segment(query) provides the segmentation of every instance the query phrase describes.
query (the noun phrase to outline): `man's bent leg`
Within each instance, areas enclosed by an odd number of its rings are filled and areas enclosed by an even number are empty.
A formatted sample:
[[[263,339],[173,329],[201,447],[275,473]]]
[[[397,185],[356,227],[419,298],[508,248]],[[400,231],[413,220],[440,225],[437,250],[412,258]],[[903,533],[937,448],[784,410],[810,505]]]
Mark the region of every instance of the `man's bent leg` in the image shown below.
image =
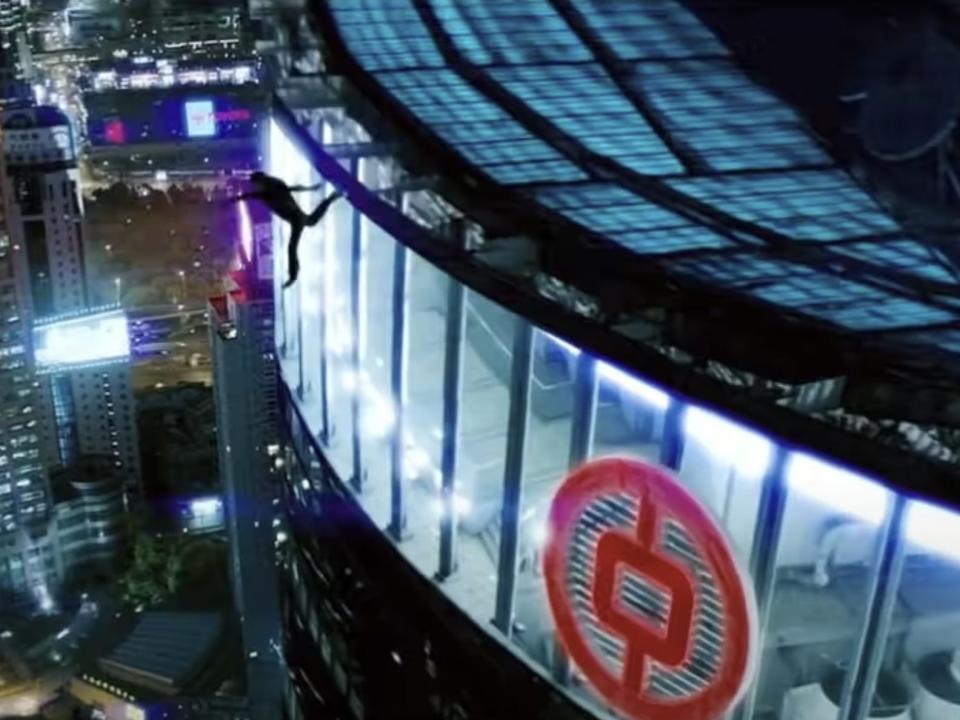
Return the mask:
[[[306,219],[306,225],[313,226],[317,224],[322,218],[330,206],[344,194],[339,191],[335,191],[322,201],[313,212],[308,215]]]
[[[292,223],[290,237],[288,243],[288,263],[287,267],[288,273],[288,280],[283,284],[283,288],[288,288],[295,282],[299,274],[298,245],[303,232],[304,226],[300,223]]]

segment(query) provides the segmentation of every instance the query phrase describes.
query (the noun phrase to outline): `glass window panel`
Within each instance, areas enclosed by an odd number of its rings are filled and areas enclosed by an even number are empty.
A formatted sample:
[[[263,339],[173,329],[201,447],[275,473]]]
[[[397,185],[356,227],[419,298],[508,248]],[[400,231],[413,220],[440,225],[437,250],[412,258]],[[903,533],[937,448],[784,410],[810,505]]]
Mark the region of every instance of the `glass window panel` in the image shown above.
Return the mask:
[[[547,517],[552,499],[560,482],[568,474],[575,392],[577,356],[570,347],[558,342],[546,333],[535,331],[531,381],[529,421],[522,488],[522,500],[520,514],[519,557],[515,599],[515,642],[531,659],[549,670],[554,653],[554,627],[547,601],[542,570],[542,548],[547,539]]]
[[[322,302],[324,287],[323,260],[325,238],[329,228],[329,224],[325,222],[305,229],[297,250],[301,268],[298,280],[290,289],[284,290],[284,301],[297,311],[299,318],[299,326],[296,331],[301,350],[300,356],[301,366],[297,368],[297,376],[293,383],[294,387],[299,386],[298,400],[310,424],[318,432],[321,428],[322,399],[321,356],[323,349],[322,324],[321,314],[323,310]],[[328,186],[315,192],[296,193],[306,212],[310,212],[332,188]],[[312,178],[305,184],[312,185],[319,183],[319,178]]]
[[[697,498],[726,532],[744,569],[748,566],[762,484],[773,455],[773,447],[766,438],[741,426],[695,406],[688,406],[684,412],[682,421],[683,445],[679,475],[684,484]]]
[[[358,332],[360,347],[360,367],[356,387],[359,397],[361,454],[364,471],[363,491],[360,499],[366,511],[380,528],[389,522],[391,462],[390,444],[396,420],[396,412],[391,392],[391,380],[393,327],[393,275],[397,242],[364,216],[361,220],[361,231],[360,320]],[[361,178],[365,186],[376,189],[378,184],[378,161],[363,161],[361,165]]]
[[[404,490],[407,506],[407,538],[399,545],[407,558],[424,574],[432,576],[438,568],[440,467],[443,430],[443,375],[445,359],[447,302],[449,283],[447,276],[414,253],[408,253],[406,316],[408,329],[407,398],[404,410]]]
[[[880,529],[890,501],[889,493],[878,484],[803,454],[793,454],[786,465],[787,501],[777,550],[775,579],[767,628],[761,639],[761,654],[754,717],[799,720],[817,716],[829,720],[837,717],[844,674],[857,649],[878,549]]]
[[[960,716],[960,542],[960,513],[914,500],[908,503],[903,533],[905,544],[904,560],[888,635],[883,640],[881,673],[871,695],[874,709],[880,704],[902,707],[895,702],[904,698],[910,706],[913,720],[947,720]],[[897,697],[898,691],[905,691],[905,697]]]
[[[323,295],[319,298],[324,316],[324,343],[327,378],[327,451],[331,463],[343,481],[348,483],[353,473],[352,441],[353,423],[351,403],[358,384],[358,374],[352,364],[352,355],[356,334],[351,308],[351,288],[352,240],[354,209],[350,202],[335,202],[324,217],[322,268],[323,272]],[[312,426],[319,429],[322,425],[319,421]],[[326,142],[335,141],[333,137],[325,137]]]
[[[593,449],[594,456],[625,455],[647,460],[655,463],[659,461],[660,445],[663,436],[664,414],[669,402],[667,396],[658,389],[604,362],[598,362],[597,369],[599,390],[594,432]]]
[[[467,290],[465,300],[466,329],[462,360],[463,378],[460,400],[460,432],[454,503],[458,516],[456,549],[458,570],[440,586],[480,624],[488,624],[494,613],[498,556],[498,538],[500,532],[513,348],[513,338],[516,319],[513,314],[476,293]]]
[[[543,579],[541,550],[547,539],[545,522],[553,497],[569,471],[577,365],[581,352],[567,343],[538,331],[535,336],[530,420],[521,506],[520,551],[515,600],[515,643],[547,672],[557,669],[562,661],[556,650],[554,628]],[[659,461],[667,398],[662,392],[605,363],[596,364],[597,382],[597,399],[590,456],[594,458],[615,455]],[[604,716],[607,706],[595,694],[578,671],[574,668],[568,687],[573,694],[592,705],[595,712]]]
[[[291,388],[296,388],[299,382],[300,369],[299,320],[298,293],[284,293],[280,287],[287,275],[286,262],[286,243],[289,236],[289,226],[274,216],[274,237],[280,239],[275,245],[285,251],[274,253],[274,292],[277,299],[275,324],[278,353],[286,380]],[[270,153],[269,158],[270,172],[290,185],[310,185],[314,175],[312,166],[274,120],[270,122]]]

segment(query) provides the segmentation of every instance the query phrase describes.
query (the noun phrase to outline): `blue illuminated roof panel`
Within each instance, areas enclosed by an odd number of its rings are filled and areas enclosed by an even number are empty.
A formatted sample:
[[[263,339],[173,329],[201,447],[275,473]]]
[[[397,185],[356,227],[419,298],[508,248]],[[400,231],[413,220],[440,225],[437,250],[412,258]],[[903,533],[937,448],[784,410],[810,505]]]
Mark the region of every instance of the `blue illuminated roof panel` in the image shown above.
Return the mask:
[[[643,96],[677,140],[687,146],[712,169],[718,171],[736,171],[750,169],[772,169],[831,163],[830,159],[805,131],[795,111],[752,82],[729,59],[718,58],[661,62],[642,62],[634,64],[628,85]]]
[[[327,0],[342,39],[358,64],[417,119],[467,162],[499,184],[518,185],[523,196],[597,236],[639,255],[655,256],[664,273],[680,275],[848,330],[879,331],[918,327],[903,335],[936,345],[936,333],[919,334],[922,326],[958,322],[960,312],[950,312],[945,287],[957,286],[957,271],[927,245],[911,237],[849,176],[839,169],[793,110],[742,72],[712,32],[676,0],[565,0],[555,3],[545,0],[427,0],[418,9],[412,0]],[[788,259],[790,242],[805,246],[805,259]],[[931,300],[922,286],[931,281],[942,285]],[[652,182],[673,193],[650,193]]]
[[[958,269],[952,268],[947,259],[942,256],[931,246],[910,238],[849,243],[836,246],[833,251],[837,254],[844,255],[882,267],[893,267],[922,279],[943,283],[954,284],[958,283]]]
[[[528,191],[542,204],[595,233],[609,237],[620,245],[640,254],[656,255],[698,249],[735,247],[735,243],[727,238],[689,221],[617,185],[609,183],[592,183],[572,186],[557,185],[532,188]]]
[[[586,62],[593,58],[578,38],[546,0],[523,0],[519,2],[474,2],[459,0],[428,0],[443,29],[468,62],[479,65],[506,65]]]
[[[444,60],[409,0],[329,0],[331,8],[336,15],[339,30],[351,54],[369,71],[390,70],[425,67],[444,67]]]
[[[830,241],[845,238],[897,232],[900,227],[880,207],[840,169],[789,171],[773,173],[751,173],[680,178],[667,181],[672,187],[692,197],[716,207],[740,219],[755,223],[801,241]]]
[[[715,56],[727,56],[728,51],[696,17],[677,2],[667,1],[639,2],[635,0],[573,0],[573,4],[593,30],[621,59],[628,60]]]
[[[473,164],[502,184],[525,184],[550,180],[573,181],[585,179],[585,173],[544,141],[523,127],[500,107],[480,94],[451,69],[417,70],[378,74],[377,79],[396,99]]]
[[[734,290],[771,304],[787,307],[851,330],[868,331],[940,324],[956,320],[955,314],[937,307],[865,284],[856,280],[769,255],[736,253],[732,254],[678,259],[671,265],[678,271],[700,281]]]
[[[610,158],[639,173],[658,175],[681,173],[683,167],[636,109],[609,78],[599,64],[520,66],[491,69],[488,75],[569,136],[577,137],[588,150]]]

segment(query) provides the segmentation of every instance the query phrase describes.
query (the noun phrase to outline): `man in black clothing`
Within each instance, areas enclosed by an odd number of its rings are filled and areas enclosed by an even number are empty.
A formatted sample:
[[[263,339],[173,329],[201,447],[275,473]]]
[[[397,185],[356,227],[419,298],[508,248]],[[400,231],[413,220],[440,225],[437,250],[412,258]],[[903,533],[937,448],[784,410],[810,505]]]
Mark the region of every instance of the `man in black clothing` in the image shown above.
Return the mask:
[[[275,215],[290,224],[291,230],[288,245],[288,278],[283,287],[288,288],[295,282],[299,274],[298,245],[304,228],[318,224],[332,203],[344,195],[339,191],[335,191],[322,201],[313,212],[305,215],[293,197],[292,192],[311,191],[318,189],[322,185],[310,186],[287,186],[283,180],[258,171],[251,174],[250,179],[254,190],[241,194],[232,200],[237,201],[247,199],[260,199]]]

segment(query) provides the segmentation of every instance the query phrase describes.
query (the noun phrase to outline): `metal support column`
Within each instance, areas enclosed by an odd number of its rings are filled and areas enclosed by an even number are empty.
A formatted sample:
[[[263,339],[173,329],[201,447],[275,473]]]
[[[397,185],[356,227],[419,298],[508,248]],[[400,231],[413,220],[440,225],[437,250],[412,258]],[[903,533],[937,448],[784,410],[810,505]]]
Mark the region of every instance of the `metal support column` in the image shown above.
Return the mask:
[[[507,430],[507,442],[504,472],[503,500],[501,514],[501,536],[499,546],[498,576],[494,624],[509,638],[512,632],[518,557],[523,474],[526,439],[529,421],[530,389],[533,349],[533,329],[529,322],[517,315],[515,322],[510,387],[510,403]]]
[[[297,328],[296,326],[297,338],[296,348],[299,355],[297,364],[298,370],[297,386],[296,390],[298,399],[303,400],[306,392],[304,372],[303,331],[304,318],[299,294],[300,286],[295,289],[290,291],[297,293],[297,300],[296,304],[297,314]]]
[[[679,469],[683,451],[683,433],[681,425],[684,409],[684,403],[675,399],[671,399],[665,413],[662,441],[660,451],[660,464],[675,471]]]
[[[596,418],[598,391],[598,381],[596,369],[596,360],[586,352],[581,352],[577,359],[571,429],[570,449],[568,466],[571,471],[578,467],[591,456],[592,452]],[[554,680],[563,686],[570,683],[571,669],[569,658],[555,634],[551,673]]]
[[[750,559],[750,572],[755,590],[758,613],[758,637],[761,647],[767,630],[776,577],[776,560],[785,510],[787,494],[785,469],[788,453],[778,445],[774,445],[771,452],[770,464],[762,480]],[[736,720],[749,720],[754,714],[758,677],[755,677],[744,699],[732,716]]]
[[[360,416],[361,306],[361,274],[362,252],[361,223],[362,217],[357,207],[351,206],[350,261],[350,319],[353,340],[350,350],[350,370],[354,379],[354,386],[350,401],[352,428],[352,474],[350,479],[351,485],[356,492],[362,492],[363,474],[360,429]],[[359,180],[359,158],[352,158],[350,162],[350,171],[354,178]]]
[[[896,495],[893,499],[878,540],[878,550],[875,564],[876,570],[870,586],[865,616],[854,656],[847,673],[839,718],[843,720],[864,720],[868,716],[875,687],[881,668],[904,565],[906,541],[904,530],[907,501],[902,495]]]
[[[395,243],[392,289],[391,387],[391,394],[395,417],[395,423],[391,440],[391,503],[389,533],[397,541],[403,539],[406,522],[406,510],[403,483],[404,479],[405,423],[407,388],[407,359],[408,347],[407,316],[407,284],[408,260],[406,247],[399,243]]]
[[[442,514],[440,530],[440,553],[437,579],[443,581],[456,570],[455,538],[456,534],[455,487],[455,475],[457,467],[460,429],[460,399],[462,387],[462,360],[466,328],[465,287],[453,277],[449,277],[445,337],[445,353],[443,387],[443,432],[441,457],[442,493]],[[453,227],[454,241],[462,245],[466,240],[461,227]]]
[[[327,358],[328,354],[327,315],[329,311],[328,304],[325,299],[327,296],[326,275],[328,271],[324,266],[321,288],[322,301],[318,319],[320,340],[319,386],[321,417],[319,437],[324,446],[329,446],[330,440],[329,401],[329,374]],[[330,242],[329,237],[323,237],[323,244]]]

